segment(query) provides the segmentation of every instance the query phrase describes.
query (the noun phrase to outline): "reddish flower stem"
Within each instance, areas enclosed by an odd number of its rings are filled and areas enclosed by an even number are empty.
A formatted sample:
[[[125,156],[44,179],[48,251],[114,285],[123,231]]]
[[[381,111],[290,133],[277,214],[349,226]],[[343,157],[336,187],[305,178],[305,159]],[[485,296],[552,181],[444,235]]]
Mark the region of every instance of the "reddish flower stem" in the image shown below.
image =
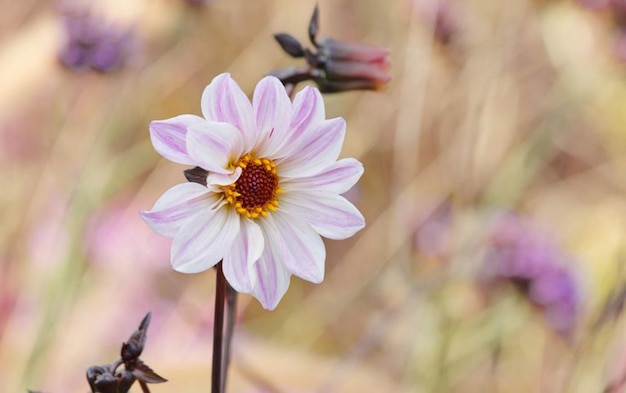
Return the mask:
[[[214,318],[213,343],[212,377],[212,393],[223,393],[222,388],[222,365],[223,333],[224,317],[225,291],[226,281],[222,269],[222,264],[221,262],[216,265],[217,272],[216,277],[215,309]]]
[[[221,379],[222,377],[222,392],[226,392],[226,387],[227,373],[230,361],[230,352],[236,319],[236,307],[237,291],[234,289],[226,282],[226,321],[224,345],[222,357],[222,361],[223,365]]]

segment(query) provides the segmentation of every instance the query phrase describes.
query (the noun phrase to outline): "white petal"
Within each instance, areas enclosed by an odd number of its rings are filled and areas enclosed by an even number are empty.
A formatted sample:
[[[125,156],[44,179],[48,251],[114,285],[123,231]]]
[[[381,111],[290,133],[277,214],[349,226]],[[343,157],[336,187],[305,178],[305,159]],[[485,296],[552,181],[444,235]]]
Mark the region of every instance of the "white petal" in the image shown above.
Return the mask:
[[[302,190],[306,191],[310,190],[325,191],[341,194],[352,188],[363,174],[363,165],[357,160],[353,158],[346,158],[336,162],[316,175],[301,178],[287,179],[281,183],[281,187],[287,192],[294,190]]]
[[[223,174],[217,173],[210,173],[207,177],[207,187],[215,190],[219,190],[219,186],[224,186],[232,184],[236,182],[240,176],[242,172],[242,168],[237,166],[232,173]]]
[[[311,130],[316,128],[325,118],[324,102],[321,94],[318,89],[307,85],[305,88],[296,94],[292,106],[292,117],[289,134],[287,141],[281,148],[278,154],[279,157],[289,156],[293,150],[298,144],[301,137]]]
[[[339,195],[327,192],[295,192],[286,193],[281,197],[279,209],[283,210],[293,216],[300,217],[311,225],[320,235],[330,239],[341,240],[352,236],[366,225],[364,218],[357,208],[346,199]]]
[[[240,216],[226,205],[197,215],[183,225],[174,238],[172,246],[172,265],[175,270],[185,273],[195,273],[209,269],[219,262],[230,248],[240,231]]]
[[[314,126],[325,119],[325,112],[323,99],[321,94],[317,88],[309,86],[307,86],[296,94],[293,102],[292,119],[291,125],[296,130],[300,130],[308,127],[312,124]]]
[[[195,164],[208,171],[224,174],[233,172],[227,168],[230,164],[241,156],[243,152],[243,137],[240,131],[230,124],[214,122],[204,122],[206,123],[196,125],[189,127],[187,137],[187,150],[191,158],[194,160]]]
[[[286,142],[290,129],[292,105],[283,85],[276,77],[269,76],[262,79],[256,86],[253,97],[253,108],[256,118],[257,129],[259,133],[257,145],[257,152],[260,157],[273,157],[279,146]]]
[[[260,302],[265,309],[270,310],[275,309],[279,302],[286,292],[290,283],[290,274],[286,268],[281,262],[279,257],[275,255],[274,249],[270,245],[269,240],[266,236],[266,241],[264,250],[259,260],[254,263],[252,272],[256,277],[252,293]]]
[[[276,161],[277,167],[278,175],[284,177],[304,177],[316,174],[333,164],[337,159],[341,150],[345,134],[345,122],[342,118],[326,120],[320,124],[314,129],[309,131],[299,139],[299,144],[290,156],[284,159]]]
[[[260,224],[266,235],[268,245],[273,249],[274,257],[278,257],[280,261],[284,264],[290,273],[314,283],[320,283],[324,277],[324,266],[326,254],[325,247],[321,238],[305,221],[281,212],[276,212],[262,219]]]
[[[202,96],[201,103],[202,113],[207,120],[219,122],[225,122],[231,124],[240,130],[244,136],[246,151],[249,151],[253,147],[257,137],[257,131],[252,106],[246,95],[228,73],[223,73],[214,78],[210,84],[205,89]]]
[[[201,123],[206,120],[198,116],[190,115],[181,115],[169,119],[153,121],[149,125],[151,141],[156,151],[169,160],[178,163],[186,165],[196,165],[187,153],[186,144],[186,140],[187,128],[192,125]]]
[[[139,213],[145,222],[156,232],[164,236],[173,237],[184,223],[199,212],[212,210],[221,197],[211,192],[205,187],[196,183],[184,183],[175,186],[166,191],[156,202],[151,211],[146,211]]]
[[[262,255],[264,248],[264,241],[263,234],[259,226],[249,219],[241,219],[241,232],[233,243],[230,249],[224,256],[222,267],[224,274],[230,285],[239,292],[251,294],[256,283],[257,274],[252,271],[253,265]]]

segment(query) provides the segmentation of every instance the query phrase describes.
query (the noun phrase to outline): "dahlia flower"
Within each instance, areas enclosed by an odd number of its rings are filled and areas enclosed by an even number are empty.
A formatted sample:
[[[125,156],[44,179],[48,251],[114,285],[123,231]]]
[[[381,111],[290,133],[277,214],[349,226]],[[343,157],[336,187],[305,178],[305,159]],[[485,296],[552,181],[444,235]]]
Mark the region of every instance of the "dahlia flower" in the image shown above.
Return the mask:
[[[221,261],[225,278],[235,290],[255,296],[266,309],[274,309],[288,288],[291,274],[314,283],[322,282],[324,276],[325,248],[320,235],[330,239],[348,238],[364,227],[364,218],[350,202],[340,195],[352,187],[362,175],[363,169],[361,162],[351,158],[338,159],[345,133],[345,121],[341,118],[326,119],[321,93],[313,87],[306,87],[296,95],[292,103],[279,79],[270,76],[263,78],[256,86],[251,103],[229,74],[220,74],[205,88],[201,101],[202,117],[187,114],[151,123],[150,134],[154,148],[164,157],[177,163],[202,168],[205,179],[176,185],[164,193],[157,201],[152,210],[141,213],[142,218],[159,234],[173,238],[171,260],[173,268],[179,272],[194,273],[209,269]]]

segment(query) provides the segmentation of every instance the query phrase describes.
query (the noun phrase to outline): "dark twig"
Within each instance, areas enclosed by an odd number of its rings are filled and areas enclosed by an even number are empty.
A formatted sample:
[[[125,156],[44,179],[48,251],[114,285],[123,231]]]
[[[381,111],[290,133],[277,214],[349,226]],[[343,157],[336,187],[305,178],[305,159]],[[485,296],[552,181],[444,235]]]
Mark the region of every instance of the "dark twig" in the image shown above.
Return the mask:
[[[222,358],[223,336],[224,316],[225,294],[225,287],[226,281],[222,269],[222,264],[221,262],[216,265],[217,272],[216,277],[215,311],[214,316],[213,344],[212,385],[212,393],[222,393],[222,384],[221,380],[222,374]]]
[[[226,386],[227,374],[230,362],[230,357],[231,347],[236,319],[237,312],[236,308],[237,292],[226,281],[226,326],[222,360],[223,365],[221,379],[222,377],[222,392],[226,392]]]

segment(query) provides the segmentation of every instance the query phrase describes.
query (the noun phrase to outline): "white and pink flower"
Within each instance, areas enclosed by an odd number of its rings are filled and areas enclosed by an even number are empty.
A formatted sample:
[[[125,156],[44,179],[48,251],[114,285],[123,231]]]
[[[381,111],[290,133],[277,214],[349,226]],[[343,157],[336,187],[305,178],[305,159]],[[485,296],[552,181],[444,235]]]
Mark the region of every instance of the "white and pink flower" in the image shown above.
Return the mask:
[[[166,191],[157,201],[152,210],[140,213],[144,220],[158,233],[172,238],[171,263],[175,270],[187,273],[204,271],[222,261],[224,276],[236,291],[253,294],[266,309],[274,309],[288,288],[291,274],[317,284],[324,279],[325,248],[320,235],[330,239],[347,239],[365,226],[364,218],[350,202],[340,195],[352,187],[363,173],[362,163],[352,158],[337,160],[345,137],[345,122],[342,118],[326,119],[322,96],[316,88],[306,86],[291,102],[281,82],[273,77],[265,77],[257,84],[251,102],[229,74],[220,74],[205,88],[201,102],[203,117],[188,114],[150,123],[150,132],[154,148],[165,158],[181,164],[200,167],[207,172],[206,185],[194,182],[179,184]]]

